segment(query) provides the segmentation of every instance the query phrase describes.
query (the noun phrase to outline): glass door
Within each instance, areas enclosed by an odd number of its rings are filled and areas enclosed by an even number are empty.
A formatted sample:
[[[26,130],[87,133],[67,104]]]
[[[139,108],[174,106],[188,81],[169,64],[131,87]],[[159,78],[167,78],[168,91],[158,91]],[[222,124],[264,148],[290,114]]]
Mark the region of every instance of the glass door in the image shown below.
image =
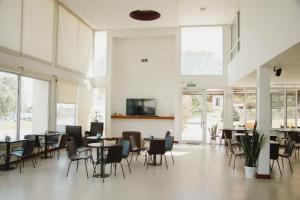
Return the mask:
[[[201,143],[206,140],[205,139],[205,121],[204,116],[205,118],[205,109],[204,102],[205,98],[203,93],[199,92],[195,93],[190,92],[186,93],[184,92],[182,96],[182,116],[181,120],[182,140],[185,142]]]

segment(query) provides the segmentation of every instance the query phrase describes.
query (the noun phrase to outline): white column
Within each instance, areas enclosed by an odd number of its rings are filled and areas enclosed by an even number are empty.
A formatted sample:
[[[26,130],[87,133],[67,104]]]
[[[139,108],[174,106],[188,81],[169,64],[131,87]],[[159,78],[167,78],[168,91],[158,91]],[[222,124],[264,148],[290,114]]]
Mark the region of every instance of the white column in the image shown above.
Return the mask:
[[[257,115],[258,127],[257,127],[261,134],[264,134],[264,142],[262,147],[261,150],[258,163],[258,174],[261,175],[268,175],[270,174],[269,165],[269,157],[270,147],[269,142],[271,126],[271,110],[270,87],[270,73],[268,68],[264,67],[258,67],[257,70]]]
[[[233,124],[233,89],[231,88],[225,88],[224,93],[224,124],[224,128],[232,128]]]

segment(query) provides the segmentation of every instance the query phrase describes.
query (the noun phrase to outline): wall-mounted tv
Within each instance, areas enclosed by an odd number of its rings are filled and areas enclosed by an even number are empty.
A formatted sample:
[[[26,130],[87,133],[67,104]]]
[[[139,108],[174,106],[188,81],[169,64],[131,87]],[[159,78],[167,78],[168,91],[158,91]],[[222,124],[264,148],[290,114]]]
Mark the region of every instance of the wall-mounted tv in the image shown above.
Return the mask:
[[[156,114],[156,100],[154,99],[126,99],[126,115],[130,115],[132,116],[136,115],[143,116],[155,116]]]

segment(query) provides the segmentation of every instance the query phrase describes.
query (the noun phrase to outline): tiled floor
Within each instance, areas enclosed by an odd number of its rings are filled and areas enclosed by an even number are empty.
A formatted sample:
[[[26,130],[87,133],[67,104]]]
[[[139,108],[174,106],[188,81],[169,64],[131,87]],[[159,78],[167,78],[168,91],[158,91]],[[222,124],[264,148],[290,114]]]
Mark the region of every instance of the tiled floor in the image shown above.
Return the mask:
[[[46,200],[50,199],[63,200],[85,200],[94,199],[117,200],[145,200],[149,199],[166,200],[224,200],[272,200],[281,199],[296,200],[300,200],[300,158],[291,160],[294,168],[294,174],[291,175],[286,162],[283,176],[281,178],[276,167],[275,167],[272,180],[268,180],[248,179],[244,178],[243,165],[240,159],[237,162],[236,170],[232,172],[232,168],[228,166],[228,158],[225,153],[224,148],[219,146],[177,145],[174,149],[175,161],[175,165],[172,164],[170,156],[168,158],[169,170],[166,169],[164,165],[160,167],[150,167],[147,171],[143,164],[143,158],[141,157],[138,162],[132,162],[132,174],[129,174],[125,160],[124,163],[126,178],[124,181],[120,168],[117,169],[117,177],[112,176],[106,179],[104,184],[99,178],[86,178],[85,170],[83,162],[79,167],[79,172],[76,172],[76,164],[74,163],[70,170],[69,177],[65,178],[67,167],[66,153],[62,155],[59,161],[53,158],[39,162],[37,168],[34,169],[29,161],[25,163],[25,167],[21,175],[18,170],[6,171],[0,171],[0,200]],[[89,168],[90,175],[92,172],[92,168],[90,163]]]

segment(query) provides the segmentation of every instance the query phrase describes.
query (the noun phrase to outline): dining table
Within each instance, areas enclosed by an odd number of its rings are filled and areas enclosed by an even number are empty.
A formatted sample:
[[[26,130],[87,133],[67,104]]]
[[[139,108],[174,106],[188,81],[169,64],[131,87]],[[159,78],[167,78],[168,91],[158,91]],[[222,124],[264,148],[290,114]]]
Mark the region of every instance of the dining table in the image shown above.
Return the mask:
[[[11,144],[22,143],[27,140],[25,139],[10,139],[8,140],[0,140],[0,144],[5,144],[6,148],[5,159],[5,164],[3,169],[6,170],[11,170],[15,168],[16,167],[10,166],[10,159],[11,155],[10,157],[11,149]]]
[[[104,160],[104,150],[106,150],[116,145],[117,144],[107,144],[103,141],[99,142],[93,143],[89,143],[87,147],[94,148],[97,150],[96,161],[96,165],[99,164],[100,164],[100,173],[95,173],[95,170],[93,176],[99,178],[106,178],[110,176],[110,174],[105,173],[104,169],[105,165]]]
[[[151,163],[150,161],[149,165],[155,166],[159,166],[162,165],[162,157],[159,163],[157,163],[157,157],[156,159],[157,154],[153,154],[153,159]],[[157,140],[165,140],[165,138],[158,138],[154,137],[150,137],[148,138],[144,138],[144,141],[147,141],[151,143],[152,141]]]
[[[47,131],[46,133],[38,134],[34,134],[37,138],[38,139],[40,138],[38,137],[43,137],[44,139],[44,143],[45,147],[44,147],[45,149],[43,153],[45,154],[40,158],[49,159],[47,158],[51,158],[53,157],[48,155],[48,150],[49,144],[48,140],[50,137],[59,135],[61,134],[57,131]]]
[[[275,130],[280,133],[284,133],[284,138],[287,138],[288,133],[294,132],[299,133],[300,133],[300,129],[285,128],[282,128]]]

